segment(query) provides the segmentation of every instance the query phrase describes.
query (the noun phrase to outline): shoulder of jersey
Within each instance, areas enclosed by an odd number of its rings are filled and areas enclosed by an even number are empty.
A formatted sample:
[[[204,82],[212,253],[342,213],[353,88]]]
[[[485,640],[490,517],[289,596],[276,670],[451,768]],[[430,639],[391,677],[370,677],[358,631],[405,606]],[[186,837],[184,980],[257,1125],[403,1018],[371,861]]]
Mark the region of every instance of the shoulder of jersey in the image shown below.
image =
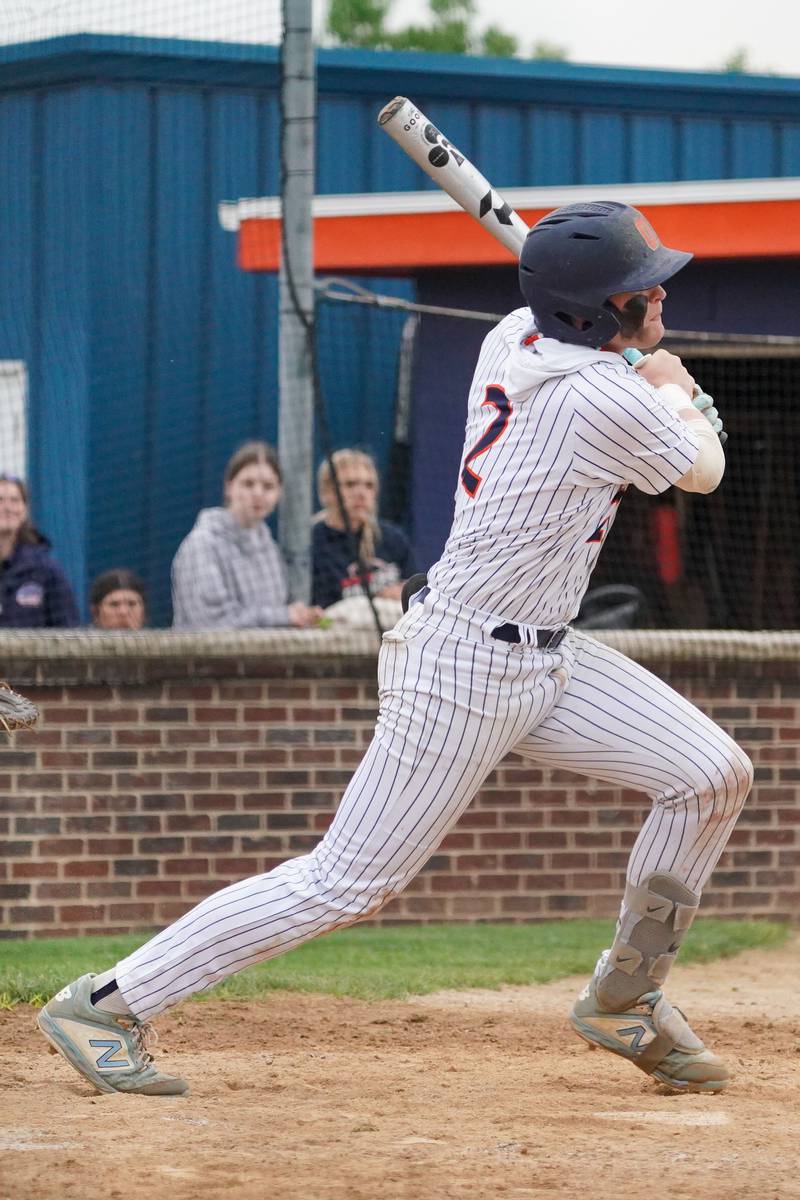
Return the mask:
[[[534,320],[530,308],[526,307],[520,307],[507,314],[500,323],[504,327],[516,329],[521,329],[534,326]]]
[[[528,327],[533,328],[533,319],[530,309],[526,307],[517,309],[510,312],[499,321],[489,332],[489,337],[493,334],[499,335],[507,340],[511,337],[520,336]]]
[[[590,368],[601,372],[608,377],[612,377],[627,382],[647,384],[645,380],[641,378],[618,353],[605,353],[603,357],[597,359],[580,370],[584,371]]]

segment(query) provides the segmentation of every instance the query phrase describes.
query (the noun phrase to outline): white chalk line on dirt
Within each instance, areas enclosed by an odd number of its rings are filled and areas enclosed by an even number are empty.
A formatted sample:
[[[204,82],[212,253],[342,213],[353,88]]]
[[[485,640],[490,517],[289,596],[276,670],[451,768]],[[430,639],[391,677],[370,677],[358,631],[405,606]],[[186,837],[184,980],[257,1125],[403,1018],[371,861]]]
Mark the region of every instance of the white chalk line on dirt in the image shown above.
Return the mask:
[[[20,1152],[31,1151],[71,1149],[75,1147],[76,1143],[72,1141],[42,1141],[42,1137],[48,1137],[45,1131],[20,1128],[18,1129],[0,1129],[0,1151],[16,1151]]]
[[[613,1111],[611,1112],[597,1112],[592,1115],[603,1120],[627,1121],[686,1126],[720,1126],[730,1123],[730,1117],[725,1111],[711,1112],[695,1112],[627,1111]]]

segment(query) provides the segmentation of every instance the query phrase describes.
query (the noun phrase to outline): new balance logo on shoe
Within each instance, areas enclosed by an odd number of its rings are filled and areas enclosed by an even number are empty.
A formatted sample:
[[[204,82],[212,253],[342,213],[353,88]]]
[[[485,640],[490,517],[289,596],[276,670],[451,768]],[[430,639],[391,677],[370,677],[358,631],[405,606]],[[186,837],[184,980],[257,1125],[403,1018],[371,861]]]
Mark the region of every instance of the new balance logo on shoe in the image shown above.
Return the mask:
[[[95,1064],[96,1068],[114,1070],[128,1068],[132,1065],[127,1057],[120,1060],[113,1059],[113,1055],[118,1054],[122,1049],[122,1041],[118,1039],[89,1039],[89,1045],[96,1049],[105,1048],[105,1052],[96,1058]]]
[[[631,1050],[636,1051],[639,1047],[648,1030],[644,1025],[629,1026],[631,1027],[619,1028],[615,1031],[620,1038],[631,1037],[630,1046]]]
[[[54,999],[61,1002],[72,998],[72,994],[69,984],[63,988],[55,995]]]

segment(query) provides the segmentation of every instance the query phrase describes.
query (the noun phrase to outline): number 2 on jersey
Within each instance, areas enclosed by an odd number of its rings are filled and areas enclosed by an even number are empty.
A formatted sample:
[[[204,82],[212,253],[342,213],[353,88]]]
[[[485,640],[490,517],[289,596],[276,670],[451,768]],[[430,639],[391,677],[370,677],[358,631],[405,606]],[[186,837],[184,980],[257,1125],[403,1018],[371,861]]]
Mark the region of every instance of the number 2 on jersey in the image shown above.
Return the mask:
[[[497,414],[484,432],[466,456],[461,473],[461,483],[470,497],[475,498],[483,477],[469,466],[473,461],[488,451],[506,431],[512,411],[511,403],[502,388],[496,385],[491,385],[486,388],[486,394],[482,403],[482,407],[491,407],[497,410]]]

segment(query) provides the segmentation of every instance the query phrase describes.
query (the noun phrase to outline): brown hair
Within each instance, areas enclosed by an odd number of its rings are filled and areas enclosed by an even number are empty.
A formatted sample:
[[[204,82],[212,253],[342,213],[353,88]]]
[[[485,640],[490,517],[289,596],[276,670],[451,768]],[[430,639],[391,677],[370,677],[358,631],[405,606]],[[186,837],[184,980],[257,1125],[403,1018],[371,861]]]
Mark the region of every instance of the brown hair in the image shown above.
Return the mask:
[[[38,545],[45,540],[43,536],[33,524],[28,514],[16,534],[16,543]],[[17,488],[24,504],[29,508],[29,496],[27,487],[24,481],[20,477],[3,471],[0,475],[0,483],[5,482],[14,484]]]
[[[327,511],[334,510],[342,515],[334,483],[333,474],[352,466],[360,466],[368,468],[374,473],[376,482],[376,505],[378,496],[379,482],[376,464],[371,455],[364,451],[350,448],[341,448],[320,463],[317,473],[317,488],[320,498]],[[377,513],[366,519],[360,531],[352,531],[359,534],[358,545],[359,557],[368,564],[374,556],[376,544],[381,539]],[[326,503],[323,492],[333,499],[331,504]],[[317,520],[324,519],[325,511],[317,515]]]
[[[224,484],[228,484],[246,467],[255,463],[263,463],[272,468],[280,484],[283,480],[282,472],[276,450],[266,442],[255,440],[251,440],[240,446],[229,459],[224,470]]]
[[[145,585],[141,578],[132,570],[125,568],[116,568],[107,571],[97,576],[91,585],[90,594],[90,604],[93,609],[99,607],[103,600],[112,592],[118,590],[129,590],[137,593],[146,607]]]

